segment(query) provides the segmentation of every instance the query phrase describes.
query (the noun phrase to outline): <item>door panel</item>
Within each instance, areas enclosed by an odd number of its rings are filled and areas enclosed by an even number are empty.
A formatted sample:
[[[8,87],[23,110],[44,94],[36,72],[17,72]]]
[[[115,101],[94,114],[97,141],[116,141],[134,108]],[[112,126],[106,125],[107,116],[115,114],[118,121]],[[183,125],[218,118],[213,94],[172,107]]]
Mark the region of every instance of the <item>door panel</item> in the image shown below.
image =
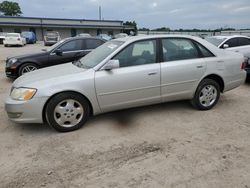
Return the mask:
[[[49,57],[49,65],[56,65],[65,63],[74,61],[76,56],[77,52],[63,52],[63,54],[61,56],[57,55],[54,53],[50,54]]]
[[[160,64],[156,62],[157,57],[156,48],[156,40],[148,40],[144,41],[140,41],[130,44],[118,53],[113,59],[118,60],[120,64],[120,68],[115,69],[108,71],[97,71],[95,75],[96,92],[99,103],[101,110],[105,112],[120,109],[150,104],[160,102],[161,98],[160,93]]]
[[[101,70],[103,71],[97,71],[95,75],[96,92],[100,107],[103,112],[143,105],[151,104],[160,102],[160,64],[157,63],[145,65],[135,66],[120,68],[109,71]]]
[[[206,64],[203,58],[200,58],[200,52],[195,44],[191,40],[187,39],[174,39],[166,39],[162,40],[163,54],[163,63],[161,63],[161,93],[163,102],[168,101],[182,99],[187,99],[191,98],[193,94],[200,79],[204,73],[206,69]]]
[[[195,90],[198,83],[200,79],[204,73],[206,68],[205,63],[203,59],[195,59],[191,60],[186,60],[176,61],[161,63],[161,89],[162,99],[163,101],[167,101],[181,99],[188,99],[193,96],[192,95]]]

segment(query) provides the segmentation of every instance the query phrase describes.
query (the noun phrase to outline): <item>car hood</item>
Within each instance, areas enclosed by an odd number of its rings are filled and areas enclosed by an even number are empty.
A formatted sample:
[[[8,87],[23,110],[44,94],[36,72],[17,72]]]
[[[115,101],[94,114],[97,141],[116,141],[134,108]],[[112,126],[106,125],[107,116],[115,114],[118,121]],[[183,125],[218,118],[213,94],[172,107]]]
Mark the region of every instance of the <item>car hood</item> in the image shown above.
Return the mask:
[[[26,74],[20,77],[14,81],[13,86],[14,87],[31,87],[38,86],[39,84],[39,82],[44,82],[52,84],[55,82],[53,81],[64,79],[61,77],[65,77],[69,75],[75,74],[86,71],[87,69],[80,68],[76,66],[71,63],[66,63],[68,64],[64,64],[50,67],[37,70]]]
[[[15,58],[19,60],[30,58],[36,57],[36,58],[40,56],[43,56],[48,54],[48,52],[44,51],[40,52],[30,54],[20,55],[18,56],[8,57],[8,59]]]

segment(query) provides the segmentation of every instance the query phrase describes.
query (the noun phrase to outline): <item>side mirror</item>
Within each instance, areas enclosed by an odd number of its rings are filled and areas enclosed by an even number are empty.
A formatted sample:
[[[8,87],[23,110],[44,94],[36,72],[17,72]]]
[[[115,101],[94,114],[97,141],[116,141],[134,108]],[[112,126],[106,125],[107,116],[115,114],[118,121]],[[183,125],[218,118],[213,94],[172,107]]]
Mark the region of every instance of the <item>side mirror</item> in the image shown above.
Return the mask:
[[[61,49],[56,49],[55,52],[56,55],[61,56],[63,55],[63,51],[62,53]]]
[[[223,49],[229,48],[229,45],[228,44],[224,44],[223,47]]]
[[[109,71],[116,68],[119,68],[120,66],[119,60],[109,60],[103,67],[102,69],[105,70]]]

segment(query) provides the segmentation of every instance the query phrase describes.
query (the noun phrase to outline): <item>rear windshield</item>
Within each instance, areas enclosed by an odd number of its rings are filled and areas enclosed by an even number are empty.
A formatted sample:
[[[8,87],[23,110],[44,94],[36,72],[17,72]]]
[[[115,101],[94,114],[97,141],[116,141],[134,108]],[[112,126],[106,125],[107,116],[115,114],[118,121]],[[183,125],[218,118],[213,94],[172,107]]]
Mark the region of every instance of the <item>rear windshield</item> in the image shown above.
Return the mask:
[[[28,36],[26,37],[32,36],[32,33],[30,32],[23,32],[21,33],[23,37],[24,35],[25,37]]]
[[[7,34],[6,37],[20,37],[20,35],[18,34]]]
[[[58,36],[58,33],[52,32],[48,33],[45,34],[48,36]]]

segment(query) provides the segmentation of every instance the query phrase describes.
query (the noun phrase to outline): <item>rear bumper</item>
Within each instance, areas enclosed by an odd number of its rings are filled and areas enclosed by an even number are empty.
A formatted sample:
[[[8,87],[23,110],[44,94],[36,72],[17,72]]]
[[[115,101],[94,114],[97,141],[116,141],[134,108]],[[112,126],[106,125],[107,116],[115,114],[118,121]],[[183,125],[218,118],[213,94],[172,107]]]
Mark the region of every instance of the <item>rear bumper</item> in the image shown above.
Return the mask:
[[[242,70],[240,74],[232,76],[226,78],[225,83],[224,93],[225,92],[231,90],[238,87],[243,84],[245,83],[247,74],[246,71]]]
[[[7,41],[5,40],[3,41],[4,45],[23,45],[22,41]]]
[[[48,98],[46,97],[38,98],[34,98],[28,101],[18,101],[14,100],[9,97],[6,101],[5,104],[5,109],[7,113],[10,120],[17,123],[43,123],[43,108]]]
[[[44,44],[47,45],[53,45],[57,43],[59,41],[44,41]]]
[[[248,67],[245,69],[247,73],[247,80],[250,80],[250,67]]]

